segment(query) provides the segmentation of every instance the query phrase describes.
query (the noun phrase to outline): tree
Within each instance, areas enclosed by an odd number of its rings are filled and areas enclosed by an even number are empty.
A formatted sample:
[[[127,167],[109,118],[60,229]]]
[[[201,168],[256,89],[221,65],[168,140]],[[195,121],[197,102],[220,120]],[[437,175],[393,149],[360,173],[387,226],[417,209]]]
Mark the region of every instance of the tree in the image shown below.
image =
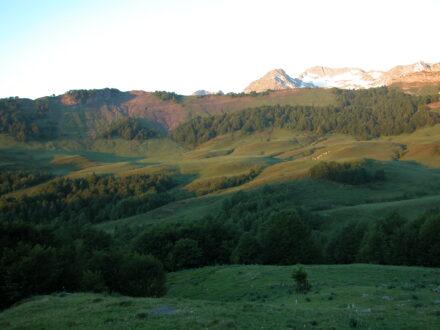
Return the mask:
[[[158,297],[163,296],[166,292],[166,275],[162,265],[158,260],[151,256],[142,255],[135,253],[127,254],[121,262],[120,270],[121,278],[120,280],[122,285],[119,288],[118,292],[125,295],[142,297],[146,296],[151,297]]]
[[[384,219],[378,221],[371,226],[367,232],[362,242],[360,250],[360,259],[372,263],[385,264],[404,264],[406,258],[404,254],[405,249],[404,232],[404,226],[407,220],[396,213],[393,213]]]
[[[32,247],[22,244],[13,249],[8,249],[2,252],[2,257],[0,261],[1,270],[0,283],[0,291],[2,298],[2,302],[0,302],[0,307],[4,307],[34,294],[40,294],[49,293],[57,289],[58,278],[60,271],[54,248],[47,248],[37,244]]]
[[[336,231],[330,239],[327,245],[326,251],[328,260],[333,263],[341,263],[346,264],[355,262],[359,253],[361,243],[366,231],[366,226],[362,223],[358,223],[354,221],[349,223],[340,229]]]
[[[437,212],[432,214],[428,214],[425,218],[425,220],[420,229],[418,238],[420,255],[419,256],[419,261],[422,265],[429,266],[440,266],[440,217]]]
[[[199,247],[197,241],[191,239],[185,238],[183,239],[179,239],[174,245],[171,252],[169,257],[171,266],[173,270],[176,270],[196,267],[201,265],[203,260],[203,252]]]
[[[264,262],[268,264],[282,264],[286,265],[300,263],[311,263],[317,260],[318,253],[316,244],[311,235],[311,230],[306,224],[304,220],[297,211],[280,211],[272,214],[264,225],[260,228],[260,240],[264,254]]]
[[[231,259],[232,263],[245,264],[257,264],[261,262],[262,249],[260,244],[256,238],[255,235],[249,232],[245,232],[241,237],[235,249],[232,254]]]

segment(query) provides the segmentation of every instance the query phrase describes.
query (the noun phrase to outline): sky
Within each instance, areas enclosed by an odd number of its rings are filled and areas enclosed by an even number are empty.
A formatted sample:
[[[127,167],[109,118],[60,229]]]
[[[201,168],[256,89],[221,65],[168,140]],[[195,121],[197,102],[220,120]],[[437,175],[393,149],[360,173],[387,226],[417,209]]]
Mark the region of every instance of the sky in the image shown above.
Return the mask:
[[[293,76],[312,66],[319,65],[335,67],[358,67],[369,70],[385,70],[399,64],[409,64],[422,60],[428,62],[440,62],[440,37],[439,32],[440,0],[357,0],[312,0],[308,1],[282,0],[106,0],[0,0],[0,97],[14,96],[35,98],[47,95],[60,94],[72,89],[86,89],[111,87],[123,90],[166,90],[188,95],[199,89],[214,91],[241,91],[251,82],[272,69],[281,68]]]

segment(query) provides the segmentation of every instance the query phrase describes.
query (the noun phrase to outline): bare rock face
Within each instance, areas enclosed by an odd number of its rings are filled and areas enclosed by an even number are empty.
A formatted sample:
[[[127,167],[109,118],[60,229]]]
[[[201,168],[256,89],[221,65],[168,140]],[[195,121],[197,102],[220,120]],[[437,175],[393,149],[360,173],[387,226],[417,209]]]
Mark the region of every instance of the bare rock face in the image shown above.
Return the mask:
[[[292,89],[306,87],[311,87],[309,86],[305,86],[303,82],[299,79],[293,78],[288,75],[283,69],[276,69],[269,72],[261,78],[251,83],[244,91],[245,93],[256,92],[263,92],[269,90],[275,90]]]
[[[404,66],[404,65],[394,67],[394,68],[384,73],[382,79],[384,85],[390,85],[396,83],[435,83],[440,82],[440,63],[430,64],[421,61],[414,64]]]

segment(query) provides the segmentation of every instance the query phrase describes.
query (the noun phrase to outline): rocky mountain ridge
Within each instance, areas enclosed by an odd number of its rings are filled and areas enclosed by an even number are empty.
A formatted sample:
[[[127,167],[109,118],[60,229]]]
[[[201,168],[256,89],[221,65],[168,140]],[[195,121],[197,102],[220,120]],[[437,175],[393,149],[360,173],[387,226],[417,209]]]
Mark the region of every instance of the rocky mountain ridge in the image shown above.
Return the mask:
[[[408,65],[399,65],[387,71],[368,71],[358,68],[345,67],[343,68],[335,68],[320,66],[311,67],[307,69],[295,78],[291,77],[282,69],[277,69],[270,71],[261,78],[251,83],[244,91],[245,93],[256,92],[262,92],[268,90],[293,89],[296,88],[328,88],[359,89],[386,86],[398,83],[440,83],[440,63],[431,64],[420,61],[416,63]]]

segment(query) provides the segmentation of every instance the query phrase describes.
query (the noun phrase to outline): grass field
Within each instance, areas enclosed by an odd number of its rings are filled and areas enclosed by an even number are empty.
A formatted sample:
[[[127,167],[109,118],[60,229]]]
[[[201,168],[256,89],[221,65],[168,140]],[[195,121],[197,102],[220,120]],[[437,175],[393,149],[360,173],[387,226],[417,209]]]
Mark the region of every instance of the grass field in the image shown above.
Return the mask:
[[[440,327],[440,294],[433,291],[440,286],[440,270],[435,268],[401,267],[356,264],[352,265],[334,265],[306,266],[313,289],[307,294],[295,294],[291,273],[296,266],[228,266],[208,267],[168,274],[169,290],[164,298],[139,298],[94,294],[73,294],[63,293],[32,298],[18,305],[0,313],[0,328],[5,329],[64,329],[68,328],[89,329],[132,329],[136,328],[153,329],[196,329],[201,328],[224,329],[296,329],[300,328],[343,329],[348,328],[375,329],[434,329]]]

